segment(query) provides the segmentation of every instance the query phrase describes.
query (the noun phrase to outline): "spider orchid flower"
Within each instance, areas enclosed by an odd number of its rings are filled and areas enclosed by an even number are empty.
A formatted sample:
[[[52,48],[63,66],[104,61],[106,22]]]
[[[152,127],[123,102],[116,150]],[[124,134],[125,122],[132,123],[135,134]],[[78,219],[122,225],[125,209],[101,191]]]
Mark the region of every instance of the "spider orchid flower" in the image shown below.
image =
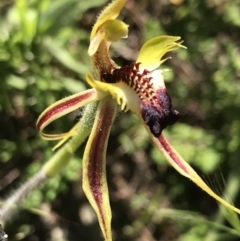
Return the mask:
[[[91,59],[93,70],[93,75],[89,73],[85,75],[87,82],[92,88],[82,92],[70,96],[58,101],[46,109],[40,116],[37,122],[37,127],[43,139],[51,140],[61,140],[55,147],[56,149],[70,138],[76,135],[77,129],[81,128],[81,119],[68,133],[58,134],[47,134],[42,131],[45,127],[58,118],[66,114],[91,103],[96,102],[97,106],[94,119],[84,153],[82,169],[83,171],[83,189],[90,203],[96,212],[103,235],[105,240],[112,241],[111,228],[111,213],[106,176],[106,151],[110,130],[119,106],[122,111],[131,111],[138,116],[140,120],[148,132],[153,142],[166,159],[179,173],[188,178],[210,195],[224,205],[240,214],[240,210],[236,208],[224,200],[212,191],[191,167],[174,149],[163,136],[162,131],[169,125],[173,125],[178,119],[179,113],[173,108],[171,100],[164,83],[163,70],[158,69],[161,64],[167,59],[162,57],[169,52],[185,46],[181,44],[180,37],[166,36],[162,36],[156,37],[146,42],[141,49],[136,62],[128,66],[118,66],[111,58],[109,54],[109,48],[111,43],[128,36],[128,25],[121,21],[116,19],[127,0],[115,0],[108,5],[99,16],[92,30],[90,38],[90,42],[88,53]]]

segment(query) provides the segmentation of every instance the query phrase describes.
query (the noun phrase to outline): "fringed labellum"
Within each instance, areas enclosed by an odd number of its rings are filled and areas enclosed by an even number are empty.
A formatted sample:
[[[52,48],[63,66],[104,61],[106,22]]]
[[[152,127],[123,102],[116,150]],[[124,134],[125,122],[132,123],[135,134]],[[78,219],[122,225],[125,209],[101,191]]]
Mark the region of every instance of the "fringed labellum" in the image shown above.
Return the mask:
[[[138,109],[140,109],[141,115],[144,121],[148,126],[151,132],[155,137],[159,137],[163,129],[169,125],[173,125],[178,119],[179,115],[178,111],[174,110],[172,106],[172,102],[170,97],[162,80],[162,76],[160,71],[158,70],[151,72],[146,69],[142,71],[139,69],[140,63],[134,63],[134,64],[127,66],[122,67],[118,69],[114,69],[111,73],[103,73],[100,80],[110,84],[115,84],[121,82],[125,84],[134,91],[137,96],[139,100],[139,104]]]

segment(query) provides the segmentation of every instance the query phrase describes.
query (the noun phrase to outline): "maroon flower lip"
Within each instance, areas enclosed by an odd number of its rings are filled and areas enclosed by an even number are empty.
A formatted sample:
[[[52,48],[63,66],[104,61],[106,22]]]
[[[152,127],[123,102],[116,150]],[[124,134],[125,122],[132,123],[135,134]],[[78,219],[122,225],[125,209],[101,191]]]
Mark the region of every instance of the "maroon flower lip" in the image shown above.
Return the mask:
[[[173,109],[172,104],[171,98],[166,89],[164,88],[156,91],[156,93],[153,105],[147,101],[142,101],[141,106],[141,114],[144,121],[148,126],[151,132],[155,137],[159,137],[161,134],[162,130],[166,128],[167,126],[172,125],[179,119],[179,113],[177,110]]]
[[[159,137],[163,129],[170,125],[173,125],[179,118],[179,112],[172,107],[172,103],[171,98],[167,91],[165,87],[160,88],[156,90],[153,85],[151,75],[149,70],[145,70],[141,73],[139,69],[140,63],[133,63],[132,65],[121,67],[122,68],[112,70],[111,73],[103,73],[101,77],[102,77],[102,81],[109,83],[116,83],[121,81],[125,83],[135,91],[139,98],[141,102],[140,108],[142,117],[144,121],[149,127],[151,132],[155,137]]]

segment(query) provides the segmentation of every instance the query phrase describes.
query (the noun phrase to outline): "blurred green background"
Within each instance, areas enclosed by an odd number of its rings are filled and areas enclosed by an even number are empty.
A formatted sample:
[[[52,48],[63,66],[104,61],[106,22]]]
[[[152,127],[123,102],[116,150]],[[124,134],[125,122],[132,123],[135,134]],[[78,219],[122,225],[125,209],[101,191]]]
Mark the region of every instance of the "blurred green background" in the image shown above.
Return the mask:
[[[170,54],[171,58],[162,67],[172,69],[165,74],[167,87],[173,101],[174,107],[182,114],[178,123],[163,132],[179,152],[201,175],[204,179],[217,193],[226,195],[228,201],[240,207],[239,183],[240,179],[240,15],[240,0],[235,0],[129,0],[120,17],[130,26],[129,38],[112,45],[112,56],[119,65],[129,64],[134,61],[143,43],[152,37],[164,34],[181,36],[187,48]],[[84,79],[85,74],[92,69],[87,53],[90,32],[97,15],[108,1],[102,0],[0,0],[0,198],[5,198],[37,171],[54,154],[51,150],[55,143],[42,140],[37,133],[35,125],[37,118],[44,109],[61,98],[88,88]],[[159,152],[151,145],[148,135],[136,118],[130,113],[118,115],[111,134],[107,157],[107,169],[113,218],[113,236],[116,241],[158,241],[240,240],[240,224],[237,216],[219,207],[215,200],[210,197],[168,165]],[[81,159],[84,146],[78,150],[70,164],[62,174],[52,179],[31,195],[4,228],[9,236],[9,240],[24,240],[28,241],[45,240],[53,241],[68,240],[98,241],[103,240],[96,218],[82,191],[81,184]],[[76,122],[82,110],[78,110],[53,123],[50,130],[54,133],[59,133],[69,130]],[[42,210],[42,215],[36,215],[28,208],[37,208]]]

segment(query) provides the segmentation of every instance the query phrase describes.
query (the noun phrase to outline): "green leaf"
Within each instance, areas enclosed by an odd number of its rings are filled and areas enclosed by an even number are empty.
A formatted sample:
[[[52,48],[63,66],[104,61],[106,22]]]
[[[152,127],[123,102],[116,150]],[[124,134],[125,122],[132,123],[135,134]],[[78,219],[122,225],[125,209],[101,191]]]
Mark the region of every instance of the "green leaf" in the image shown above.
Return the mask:
[[[26,80],[23,79],[15,75],[9,75],[7,79],[7,83],[8,85],[17,89],[22,90],[26,88],[27,84]]]
[[[69,69],[77,73],[83,78],[85,78],[85,74],[90,71],[90,67],[87,67],[83,64],[82,64],[73,58],[68,52],[57,46],[56,42],[55,42],[50,39],[46,39],[48,40],[44,41],[44,44],[47,49],[59,62]]]
[[[90,0],[86,1],[72,0],[58,0],[56,1],[51,1],[50,5],[47,8],[41,15],[40,22],[40,28],[41,32],[46,34],[53,35],[55,34],[65,26],[69,25],[76,20],[80,18],[82,13],[83,13],[90,8],[97,7],[105,3],[107,1],[105,0]],[[58,19],[58,21],[55,20]]]

